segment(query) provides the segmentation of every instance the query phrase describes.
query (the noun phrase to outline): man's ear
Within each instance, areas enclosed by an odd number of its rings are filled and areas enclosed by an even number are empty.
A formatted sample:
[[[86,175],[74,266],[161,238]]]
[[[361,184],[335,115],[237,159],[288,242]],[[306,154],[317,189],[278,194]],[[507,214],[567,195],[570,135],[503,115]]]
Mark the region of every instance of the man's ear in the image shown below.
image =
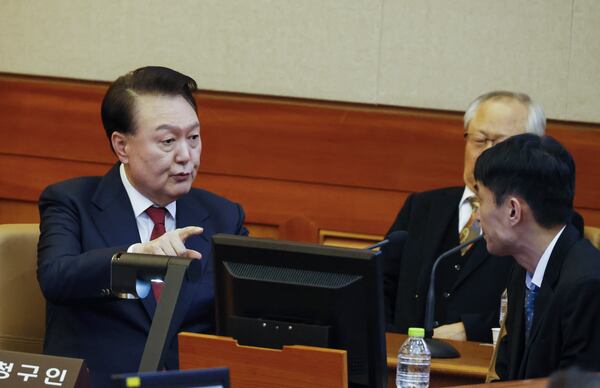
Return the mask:
[[[509,223],[512,225],[516,225],[521,221],[523,214],[523,207],[521,201],[518,197],[509,197],[507,201],[507,210],[509,213]]]
[[[128,162],[127,144],[129,139],[127,135],[116,131],[111,134],[111,143],[114,151],[121,163],[125,164],[129,163]]]

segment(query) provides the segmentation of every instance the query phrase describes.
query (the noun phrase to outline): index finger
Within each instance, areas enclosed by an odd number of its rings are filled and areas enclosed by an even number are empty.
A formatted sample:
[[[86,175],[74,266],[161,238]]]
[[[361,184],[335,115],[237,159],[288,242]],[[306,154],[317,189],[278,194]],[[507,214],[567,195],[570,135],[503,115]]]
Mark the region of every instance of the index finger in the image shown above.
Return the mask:
[[[177,228],[177,232],[179,237],[182,241],[184,241],[188,238],[193,235],[198,235],[203,233],[203,228],[195,226],[190,226],[178,229]]]

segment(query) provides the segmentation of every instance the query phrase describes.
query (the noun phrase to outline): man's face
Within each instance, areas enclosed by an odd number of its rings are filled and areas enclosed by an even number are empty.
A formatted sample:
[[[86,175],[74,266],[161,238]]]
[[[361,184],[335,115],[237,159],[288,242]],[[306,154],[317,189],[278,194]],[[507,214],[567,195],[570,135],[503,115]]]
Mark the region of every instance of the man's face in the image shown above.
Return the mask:
[[[201,150],[200,127],[198,117],[194,109],[182,96],[141,95],[136,97],[133,114],[133,123],[135,130],[133,134],[125,135],[124,157],[119,157],[125,165],[125,170],[130,181],[137,190],[156,204],[164,206],[190,191],[192,183],[195,178],[199,166]]]
[[[511,211],[509,202],[506,198],[503,203],[497,205],[494,198],[494,194],[480,182],[477,182],[476,191],[480,204],[478,217],[483,234],[487,245],[487,249],[491,254],[498,255],[506,255],[510,254],[507,249],[510,245],[513,237],[513,230],[510,226],[510,217]]]
[[[475,184],[473,173],[475,161],[483,151],[497,143],[502,141],[511,136],[524,133],[527,121],[528,111],[527,107],[518,101],[510,99],[500,99],[498,100],[489,100],[481,104],[477,110],[465,133],[466,144],[465,149],[464,170],[463,177],[466,185],[472,190],[474,190]]]

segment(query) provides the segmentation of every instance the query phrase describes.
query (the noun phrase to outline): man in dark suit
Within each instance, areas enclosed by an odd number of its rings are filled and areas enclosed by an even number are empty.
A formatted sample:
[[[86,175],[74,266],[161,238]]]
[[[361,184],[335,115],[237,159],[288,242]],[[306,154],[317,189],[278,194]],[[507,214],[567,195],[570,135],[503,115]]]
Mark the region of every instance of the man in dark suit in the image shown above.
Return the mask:
[[[482,151],[512,135],[527,132],[543,135],[545,128],[545,117],[542,109],[525,94],[497,91],[481,95],[469,105],[464,115],[465,141],[464,178],[465,186],[439,189],[410,195],[387,234],[397,230],[408,231],[408,236],[402,249],[392,245],[383,248],[385,309],[388,330],[406,333],[410,326],[423,326],[425,302],[433,262],[442,253],[460,243],[461,231],[464,239],[479,234],[473,215],[475,193],[474,189],[473,168],[476,159]],[[501,294],[506,287],[507,278],[512,261],[488,255],[484,242],[480,241],[464,252],[447,257],[438,267],[436,279],[436,307],[434,319],[434,337],[491,342],[491,327],[498,327]]]
[[[173,329],[168,335],[163,368],[170,369],[178,368],[176,333],[181,331],[208,332],[214,330],[213,287],[210,237],[216,233],[245,234],[244,214],[240,206],[209,192],[191,188],[199,165],[201,149],[200,127],[193,93],[197,86],[193,79],[170,69],[159,67],[145,67],[122,76],[111,85],[102,103],[102,118],[108,139],[119,161],[104,177],[81,177],[49,186],[40,197],[41,232],[38,249],[38,280],[47,301],[47,316],[44,352],[48,354],[84,358],[89,366],[94,386],[110,386],[109,374],[137,371],[161,289],[160,283],[147,298],[139,300],[116,299],[110,292],[111,258],[117,252],[128,252],[178,256],[201,260],[202,278],[195,282],[185,281],[181,292],[180,301],[173,315]]]
[[[600,254],[569,222],[572,211],[575,183],[575,164],[570,154],[555,139],[524,134],[513,137],[482,153],[475,166],[476,190],[480,199],[479,218],[489,252],[498,255],[511,255],[517,263],[511,273],[508,288],[508,310],[506,322],[506,335],[501,342],[496,364],[496,371],[502,380],[533,378],[547,376],[558,369],[574,366],[593,371],[600,371],[600,260]]]

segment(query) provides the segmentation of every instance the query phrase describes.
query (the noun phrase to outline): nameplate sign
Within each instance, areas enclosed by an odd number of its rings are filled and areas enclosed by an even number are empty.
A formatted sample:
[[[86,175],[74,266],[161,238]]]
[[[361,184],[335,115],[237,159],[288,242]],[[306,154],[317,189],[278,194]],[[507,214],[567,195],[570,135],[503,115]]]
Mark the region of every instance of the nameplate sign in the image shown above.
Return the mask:
[[[0,387],[26,387],[30,388],[39,387],[89,388],[90,387],[88,370],[83,359],[60,357],[39,354],[8,351],[0,350]]]

